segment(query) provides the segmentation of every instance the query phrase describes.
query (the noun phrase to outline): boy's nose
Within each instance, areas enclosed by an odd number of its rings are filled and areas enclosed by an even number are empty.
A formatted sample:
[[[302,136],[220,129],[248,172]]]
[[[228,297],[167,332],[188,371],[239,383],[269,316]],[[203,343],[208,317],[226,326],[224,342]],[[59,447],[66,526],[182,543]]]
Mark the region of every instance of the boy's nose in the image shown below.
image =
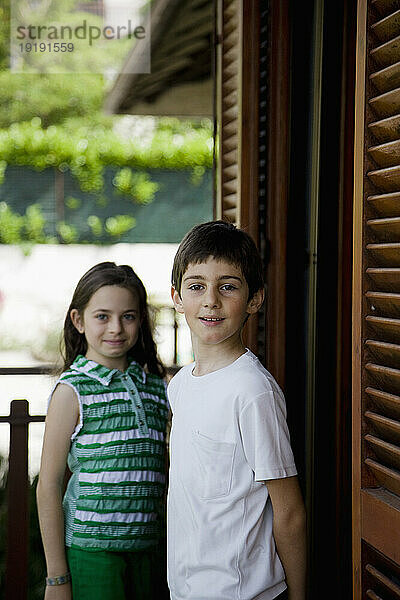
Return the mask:
[[[218,295],[214,290],[210,289],[209,288],[203,298],[203,304],[205,307],[212,308],[217,307],[219,303],[218,296]]]

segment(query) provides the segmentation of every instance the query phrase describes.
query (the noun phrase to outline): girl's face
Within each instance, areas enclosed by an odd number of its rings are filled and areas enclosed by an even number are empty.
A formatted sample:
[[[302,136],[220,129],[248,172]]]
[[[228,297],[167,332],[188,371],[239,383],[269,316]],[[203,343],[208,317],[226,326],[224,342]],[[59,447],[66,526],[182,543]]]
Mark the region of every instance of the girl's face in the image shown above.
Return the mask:
[[[137,341],[140,328],[139,302],[137,296],[127,289],[115,285],[110,286],[103,286],[94,293],[85,308],[82,315],[77,309],[73,309],[70,314],[73,324],[80,333],[84,333],[87,343],[86,358],[90,359],[111,369],[125,370],[128,365],[127,354]]]

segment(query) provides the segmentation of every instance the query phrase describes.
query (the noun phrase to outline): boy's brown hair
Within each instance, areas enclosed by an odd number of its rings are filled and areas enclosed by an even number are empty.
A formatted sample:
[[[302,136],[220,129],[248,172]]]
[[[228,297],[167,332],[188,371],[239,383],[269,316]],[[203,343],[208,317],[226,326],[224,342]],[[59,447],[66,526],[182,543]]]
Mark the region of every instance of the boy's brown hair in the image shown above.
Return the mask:
[[[261,257],[253,240],[246,232],[225,221],[219,220],[195,225],[183,238],[175,256],[172,273],[172,285],[180,295],[183,276],[190,264],[206,262],[211,257],[217,260],[224,260],[239,267],[242,271],[248,285],[250,300],[258,290],[264,288],[263,267]]]

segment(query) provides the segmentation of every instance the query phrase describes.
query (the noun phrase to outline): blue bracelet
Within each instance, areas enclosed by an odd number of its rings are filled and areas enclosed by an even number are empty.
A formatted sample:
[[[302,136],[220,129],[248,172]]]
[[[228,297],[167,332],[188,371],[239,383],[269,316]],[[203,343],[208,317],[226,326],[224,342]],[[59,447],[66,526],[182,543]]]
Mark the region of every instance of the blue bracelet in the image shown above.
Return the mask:
[[[71,577],[70,572],[66,574],[61,576],[51,577],[46,577],[46,585],[51,586],[63,585],[71,581]]]

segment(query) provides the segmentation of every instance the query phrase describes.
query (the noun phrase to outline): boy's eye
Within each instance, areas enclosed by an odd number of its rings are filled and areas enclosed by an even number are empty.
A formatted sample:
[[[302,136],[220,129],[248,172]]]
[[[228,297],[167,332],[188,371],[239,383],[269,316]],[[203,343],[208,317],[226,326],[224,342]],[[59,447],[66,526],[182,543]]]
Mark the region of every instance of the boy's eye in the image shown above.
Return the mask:
[[[200,284],[194,284],[190,285],[188,289],[190,290],[197,291],[203,289],[203,286]]]
[[[221,289],[227,291],[231,291],[237,289],[236,286],[235,286],[231,284],[223,284],[225,285],[221,286]]]

